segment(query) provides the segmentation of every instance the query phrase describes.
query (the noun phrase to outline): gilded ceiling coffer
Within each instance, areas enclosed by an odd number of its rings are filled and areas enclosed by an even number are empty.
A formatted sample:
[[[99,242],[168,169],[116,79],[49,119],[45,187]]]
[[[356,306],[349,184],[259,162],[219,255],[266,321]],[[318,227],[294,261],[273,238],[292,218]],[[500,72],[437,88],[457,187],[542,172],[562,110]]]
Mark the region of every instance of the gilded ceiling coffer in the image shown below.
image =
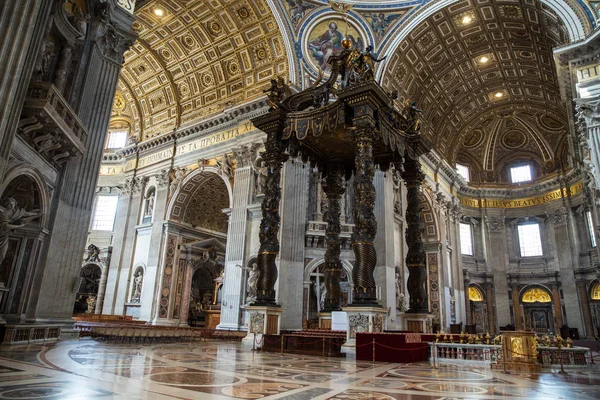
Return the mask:
[[[293,95],[282,79],[273,79],[268,90],[270,112],[252,120],[253,124],[267,134],[266,150],[264,154],[269,170],[267,188],[262,206],[263,216],[260,230],[259,273],[257,305],[275,305],[274,285],[277,278],[276,257],[279,251],[277,236],[279,230],[280,168],[287,157],[300,158],[319,169],[326,178],[325,189],[329,204],[326,262],[326,311],[337,309],[340,303],[339,277],[341,272],[339,231],[340,196],[344,193],[341,175],[347,179],[354,175],[355,206],[353,212],[355,224],[352,240],[356,261],[353,271],[353,306],[378,306],[373,273],[378,259],[373,243],[377,230],[377,222],[373,211],[376,193],[373,181],[376,164],[384,171],[392,165],[400,165],[405,159],[405,169],[419,172],[422,181],[418,157],[431,149],[431,145],[420,133],[416,105],[410,102],[402,112],[395,111],[393,103],[395,96],[385,92],[369,73],[360,73],[378,61],[368,49],[364,52],[347,49],[340,54],[329,58],[331,73],[325,82],[322,73],[312,86]],[[410,291],[412,312],[427,312],[427,296],[419,291]],[[407,220],[420,221],[420,203],[416,195],[407,212]],[[423,249],[421,230],[413,227],[411,241],[414,251]],[[423,271],[419,269],[410,275],[424,285]],[[406,260],[411,266],[414,258],[424,266],[424,254]],[[418,195],[418,184],[414,189]]]
[[[327,226],[325,235],[327,248],[325,255],[325,282],[326,294],[324,304],[324,312],[340,311],[341,290],[340,287],[340,276],[342,271],[342,267],[340,259],[341,247],[340,235],[341,231],[340,215],[341,211],[341,197],[345,192],[344,171],[341,165],[335,164],[327,168],[324,187],[323,187],[327,200]]]

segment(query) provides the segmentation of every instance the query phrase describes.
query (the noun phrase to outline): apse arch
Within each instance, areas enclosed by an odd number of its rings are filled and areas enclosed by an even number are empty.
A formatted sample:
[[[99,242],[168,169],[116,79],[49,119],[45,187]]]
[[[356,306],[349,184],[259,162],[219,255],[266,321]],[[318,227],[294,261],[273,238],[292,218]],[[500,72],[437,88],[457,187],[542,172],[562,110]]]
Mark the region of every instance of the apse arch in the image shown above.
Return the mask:
[[[304,281],[310,281],[310,274],[314,272],[317,267],[325,263],[325,258],[315,258],[306,265],[304,269]],[[349,261],[344,259],[340,259],[343,268],[346,273],[347,277],[349,283],[352,284],[352,272],[353,266]]]
[[[173,193],[167,209],[167,219],[190,224],[194,227],[199,227],[223,233],[227,233],[228,217],[222,210],[232,207],[232,187],[230,182],[214,167],[197,168],[187,176],[177,190]]]
[[[583,39],[590,31],[590,27],[584,27],[580,19],[572,8],[563,0],[538,0],[554,11],[561,19],[565,25],[571,42],[577,41]],[[437,12],[461,0],[442,0],[435,3],[416,15],[399,31],[391,42],[380,51],[381,54],[393,54],[396,52],[403,40],[407,38],[409,34],[428,18]],[[379,81],[386,75],[391,59],[389,56],[376,71],[376,80]]]

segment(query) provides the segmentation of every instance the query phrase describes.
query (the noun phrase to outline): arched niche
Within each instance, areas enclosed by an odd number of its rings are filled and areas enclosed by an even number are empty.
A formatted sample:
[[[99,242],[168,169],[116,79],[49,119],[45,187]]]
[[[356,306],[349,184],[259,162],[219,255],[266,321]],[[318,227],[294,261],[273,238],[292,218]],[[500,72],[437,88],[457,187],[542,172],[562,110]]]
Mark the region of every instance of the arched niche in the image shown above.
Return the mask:
[[[136,264],[132,270],[131,281],[131,286],[129,292],[129,303],[141,303],[143,289],[143,285],[145,276],[146,269],[143,263]]]
[[[0,232],[0,281],[9,291],[0,305],[0,314],[11,314],[20,315],[26,312],[27,305],[36,261],[36,256],[42,247],[46,234],[43,229],[47,220],[45,217],[49,202],[46,185],[42,176],[33,168],[26,166],[11,166],[8,171],[0,187],[0,203],[3,221]]]
[[[151,223],[153,220],[156,198],[156,186],[151,186],[144,192],[144,198],[141,222],[143,224]]]
[[[534,331],[540,333],[547,333],[555,330],[553,302],[551,291],[547,288],[541,285],[528,285],[521,289],[519,296],[520,302],[523,309],[524,325],[525,329]]]
[[[318,326],[318,318],[316,314],[320,311],[324,297],[322,291],[324,287],[325,261],[322,257],[313,260],[307,264],[304,270],[303,306],[303,326],[309,328]],[[340,285],[341,293],[340,306],[344,307],[352,302],[352,264],[347,260],[341,259],[342,271],[340,278]]]
[[[590,305],[591,312],[592,316],[592,322],[595,328],[596,334],[600,333],[600,280],[594,280],[590,285],[589,291]]]
[[[102,266],[100,263],[92,262],[88,262],[83,265],[80,271],[79,277],[80,277],[79,283],[75,299],[73,314],[82,314],[88,312],[88,298],[92,297],[95,299],[98,294],[100,280],[102,273]]]
[[[204,170],[196,170],[186,177],[179,188],[174,194],[169,205],[167,214],[169,219],[188,224],[193,227],[227,234],[228,226],[228,216],[222,211],[231,207],[232,192],[230,183],[219,174],[215,168],[205,167]]]
[[[476,332],[486,332],[489,330],[487,305],[485,296],[485,292],[481,286],[477,284],[471,284],[468,288],[468,294],[470,305],[471,319],[472,323],[475,327]]]

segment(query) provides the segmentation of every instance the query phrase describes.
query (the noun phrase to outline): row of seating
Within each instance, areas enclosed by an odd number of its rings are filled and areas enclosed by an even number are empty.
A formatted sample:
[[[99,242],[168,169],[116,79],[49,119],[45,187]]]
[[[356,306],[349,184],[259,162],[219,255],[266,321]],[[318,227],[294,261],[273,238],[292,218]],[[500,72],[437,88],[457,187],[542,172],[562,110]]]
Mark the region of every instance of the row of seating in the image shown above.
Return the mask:
[[[73,320],[80,321],[125,321],[137,323],[144,323],[147,321],[133,320],[133,316],[121,315],[116,315],[94,314],[77,314],[73,316]]]

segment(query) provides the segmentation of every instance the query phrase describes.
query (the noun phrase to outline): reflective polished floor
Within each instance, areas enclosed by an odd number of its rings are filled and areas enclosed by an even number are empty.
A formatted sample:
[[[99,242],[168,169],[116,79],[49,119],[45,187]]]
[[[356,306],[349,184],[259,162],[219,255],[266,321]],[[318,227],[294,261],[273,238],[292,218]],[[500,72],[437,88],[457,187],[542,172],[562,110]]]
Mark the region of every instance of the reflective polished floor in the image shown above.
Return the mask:
[[[447,367],[431,369],[428,363],[406,364],[374,363],[321,357],[253,352],[242,348],[239,343],[215,342],[184,344],[133,345],[106,344],[88,340],[61,342],[56,345],[0,348],[0,399],[41,399],[64,400],[79,399],[264,399],[301,400],[310,399],[379,400],[408,399],[412,400],[453,399],[600,399],[600,369],[593,367],[564,375],[556,373],[532,374],[505,374],[485,368]]]

